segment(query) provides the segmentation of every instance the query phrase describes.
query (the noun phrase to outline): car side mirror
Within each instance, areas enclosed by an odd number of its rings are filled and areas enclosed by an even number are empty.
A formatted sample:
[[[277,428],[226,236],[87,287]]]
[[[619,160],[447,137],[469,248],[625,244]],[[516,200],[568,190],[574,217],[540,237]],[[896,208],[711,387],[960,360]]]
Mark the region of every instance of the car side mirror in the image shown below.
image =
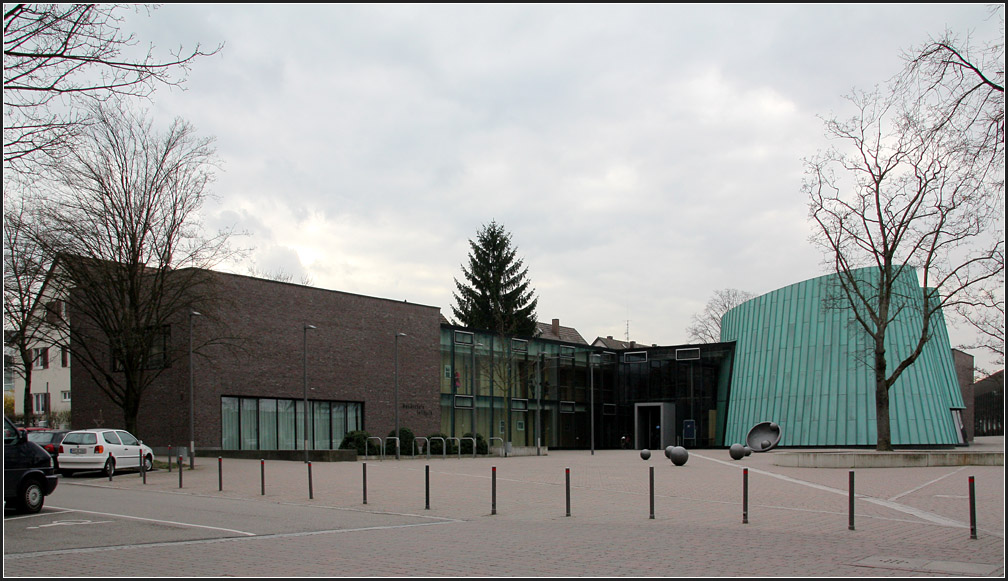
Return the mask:
[[[18,442],[19,444],[25,442],[27,439],[27,430],[26,430],[22,428],[18,428],[17,430],[18,436]]]

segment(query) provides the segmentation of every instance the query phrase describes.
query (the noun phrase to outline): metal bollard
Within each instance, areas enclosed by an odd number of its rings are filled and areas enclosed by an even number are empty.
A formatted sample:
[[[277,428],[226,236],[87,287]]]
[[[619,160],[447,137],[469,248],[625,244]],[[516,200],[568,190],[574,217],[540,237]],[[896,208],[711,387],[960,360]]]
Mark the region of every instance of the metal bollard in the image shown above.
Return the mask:
[[[494,465],[492,468],[492,508],[491,515],[496,515],[496,468]]]
[[[312,465],[310,460],[307,464],[308,474],[308,480],[309,500],[313,499],[312,471]]]
[[[429,465],[425,465],[425,498],[426,500],[425,509],[428,510],[430,509],[430,497],[429,474]]]
[[[743,518],[742,523],[747,525],[748,521],[748,468],[743,468]]]
[[[222,473],[222,457],[218,456],[218,475],[219,487],[219,491],[222,491],[222,484],[223,480]]]
[[[261,459],[261,495],[265,495],[265,463],[264,459]]]
[[[855,496],[854,487],[855,479],[854,472],[852,469],[849,473],[849,523],[848,530],[855,530],[854,520],[855,516]]]
[[[363,504],[367,505],[367,477],[366,462],[362,463],[363,473]]]
[[[183,488],[183,480],[182,459],[182,455],[178,455],[178,466],[177,464],[179,479],[179,489]]]
[[[569,467],[565,469],[566,481],[566,516],[569,517],[571,516],[570,485],[570,471]]]
[[[978,538],[977,533],[976,517],[975,494],[975,487],[974,476],[969,476],[968,483],[969,481],[969,494],[970,516],[970,539],[974,540]]]
[[[113,482],[114,464],[114,460],[110,452],[107,462],[111,460],[113,469],[108,472],[108,478],[109,482]]]
[[[650,519],[655,519],[654,500],[654,467],[650,465],[649,469],[650,475]]]
[[[172,447],[169,443],[168,448],[168,468],[169,474],[172,470],[172,466],[173,460],[172,453],[171,448],[172,450]]]

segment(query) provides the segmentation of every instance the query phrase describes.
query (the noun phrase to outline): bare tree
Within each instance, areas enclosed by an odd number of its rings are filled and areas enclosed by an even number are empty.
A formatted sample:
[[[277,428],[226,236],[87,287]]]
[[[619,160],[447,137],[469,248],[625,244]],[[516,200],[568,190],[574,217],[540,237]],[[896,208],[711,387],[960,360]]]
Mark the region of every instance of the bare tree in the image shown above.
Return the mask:
[[[1003,204],[1005,147],[1004,100],[1004,4],[991,6],[990,18],[1000,18],[1001,34],[997,39],[987,42],[973,42],[969,36],[961,38],[949,32],[937,39],[932,39],[904,55],[906,67],[897,80],[899,90],[915,97],[915,104],[927,111],[936,132],[955,132],[963,162],[975,166],[982,175],[980,179],[991,182],[991,194],[1000,195],[998,204]],[[994,363],[1003,365],[1005,336],[1003,263],[1000,268],[1002,275],[977,288],[971,289],[966,300],[956,306],[956,311],[976,333],[976,340],[965,348],[985,350],[994,355]]]
[[[74,337],[70,343],[75,369],[82,368],[123,413],[127,429],[133,429],[145,391],[179,354],[169,349],[170,325],[181,323],[214,294],[207,269],[230,257],[229,231],[206,236],[201,227],[198,212],[209,195],[214,166],[212,139],[198,137],[192,126],[178,119],[162,134],[143,116],[100,105],[92,111],[96,123],[88,128],[86,138],[52,169],[58,184],[48,203],[43,232],[47,250],[58,259],[53,273],[67,298]]]
[[[818,227],[812,241],[820,246],[837,277],[841,299],[867,335],[876,387],[877,450],[891,450],[889,390],[903,371],[917,359],[931,335],[931,318],[944,309],[966,304],[970,292],[996,279],[1003,270],[1003,206],[996,181],[988,179],[988,159],[965,155],[960,129],[954,124],[944,124],[897,85],[890,94],[856,93],[848,98],[858,112],[850,120],[826,120],[827,135],[845,149],[832,149],[807,162],[805,189],[810,198],[810,217]],[[885,331],[902,311],[914,309],[923,322],[907,354],[890,361],[896,350],[887,348]],[[907,277],[920,273],[920,284],[907,289]]]
[[[34,354],[32,349],[45,334],[46,319],[41,312],[42,290],[46,282],[50,263],[42,247],[35,236],[37,207],[28,199],[10,194],[4,205],[4,317],[5,343],[15,350],[18,356],[12,367],[16,374],[24,380],[23,404],[26,424],[32,424],[33,412],[31,389]]]
[[[757,296],[746,291],[730,288],[715,291],[702,312],[693,315],[691,324],[687,328],[689,340],[695,343],[716,343],[721,341],[721,320],[726,312],[748,300]]]
[[[33,162],[45,156],[64,154],[89,121],[85,114],[91,105],[117,97],[148,97],[158,85],[177,86],[184,82],[190,65],[198,57],[214,54],[223,49],[222,45],[207,54],[198,45],[190,52],[177,51],[164,60],[155,58],[152,44],[144,56],[131,56],[138,40],[121,30],[123,10],[141,8],[118,4],[4,4],[4,172],[31,173],[36,167]]]

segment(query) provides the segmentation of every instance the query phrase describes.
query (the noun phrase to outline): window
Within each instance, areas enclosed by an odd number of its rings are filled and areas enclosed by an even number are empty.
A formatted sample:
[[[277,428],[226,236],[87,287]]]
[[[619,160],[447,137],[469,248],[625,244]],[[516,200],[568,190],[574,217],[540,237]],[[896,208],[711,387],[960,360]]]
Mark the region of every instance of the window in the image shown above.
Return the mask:
[[[683,349],[676,349],[676,360],[696,360],[700,359],[700,348],[685,348]]]
[[[511,403],[511,409],[514,411],[528,411],[528,400],[523,398],[512,398]]]
[[[474,342],[474,336],[472,332],[455,331],[454,336],[455,342],[458,344],[463,344],[472,345]]]
[[[572,401],[560,401],[559,404],[559,413],[575,413],[575,403]]]
[[[113,445],[121,445],[121,441],[117,435],[114,431],[106,431],[102,432],[102,436],[106,443]]]
[[[65,321],[66,317],[66,309],[65,302],[57,300],[46,303],[45,308],[46,312],[45,317],[47,323],[52,324],[57,324]]]
[[[60,348],[61,356],[61,367],[65,368],[70,366],[70,355],[68,347],[64,346]]]
[[[512,339],[511,341],[512,351],[520,353],[524,353],[528,351],[528,341],[520,339]]]
[[[42,369],[48,369],[49,365],[48,350],[46,346],[45,348],[36,348],[32,349],[32,367],[37,370]]]
[[[63,391],[61,391],[61,398],[63,402],[70,402],[71,400],[71,391],[67,390]]]
[[[225,396],[221,398],[222,431],[221,436],[222,448],[228,450],[299,450],[304,448],[304,400]],[[347,432],[361,429],[361,403],[349,402],[309,400],[309,449],[337,449]]]
[[[469,395],[456,395],[454,399],[455,408],[460,409],[471,409],[473,406],[473,396]]]
[[[123,445],[129,446],[134,445],[138,445],[139,441],[131,434],[125,431],[118,430],[116,432],[120,439]]]
[[[33,401],[34,413],[43,414],[49,411],[49,393],[37,393],[33,395]]]
[[[634,363],[647,362],[647,351],[640,351],[636,352],[628,352],[624,353],[624,363]]]

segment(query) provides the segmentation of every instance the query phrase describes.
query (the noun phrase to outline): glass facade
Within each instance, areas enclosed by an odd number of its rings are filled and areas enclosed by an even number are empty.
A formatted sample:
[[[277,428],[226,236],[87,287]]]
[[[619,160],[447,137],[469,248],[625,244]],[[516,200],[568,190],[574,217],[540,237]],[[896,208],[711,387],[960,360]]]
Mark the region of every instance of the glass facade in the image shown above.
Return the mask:
[[[696,447],[721,445],[733,344],[718,344],[683,347],[652,347],[620,352],[587,345],[540,339],[516,339],[443,324],[441,332],[441,432],[449,437],[462,437],[475,432],[495,445],[508,441],[514,446],[545,446],[553,448],[587,449],[593,446],[600,449],[621,447],[626,436],[630,446],[651,442],[652,407],[666,404],[663,409],[674,410],[673,426],[666,426],[666,436]],[[692,429],[684,433],[684,420],[692,420]]]
[[[222,450],[303,450],[305,417],[303,400],[287,399],[223,396],[221,400],[222,434]],[[310,411],[308,418],[309,448],[318,450],[338,449],[347,433],[362,429],[363,405],[358,402],[308,400]]]

